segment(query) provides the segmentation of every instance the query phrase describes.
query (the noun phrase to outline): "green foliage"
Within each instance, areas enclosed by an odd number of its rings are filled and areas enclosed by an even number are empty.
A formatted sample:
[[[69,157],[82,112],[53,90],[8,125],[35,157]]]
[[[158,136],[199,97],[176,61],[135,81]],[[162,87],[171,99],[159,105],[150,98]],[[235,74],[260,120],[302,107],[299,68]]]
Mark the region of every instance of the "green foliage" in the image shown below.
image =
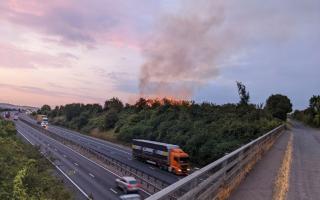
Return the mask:
[[[119,120],[118,115],[116,112],[111,110],[112,111],[109,111],[106,113],[104,121],[105,121],[104,126],[105,129],[108,130],[114,128],[117,121]]]
[[[271,113],[273,117],[275,117],[284,121],[287,119],[287,114],[291,112],[292,110],[292,105],[290,99],[286,96],[279,94],[275,94],[277,95],[272,95],[267,99],[266,104],[266,110]]]
[[[319,127],[320,127],[320,95],[315,95],[311,97],[309,101],[309,107],[306,109],[301,111],[297,110],[293,113],[293,117],[298,120],[302,121],[312,126]]]
[[[204,165],[213,161],[219,158],[225,154],[258,137],[279,125],[281,121],[272,117],[274,116],[278,117],[278,110],[285,113],[290,112],[291,106],[290,99],[288,103],[282,96],[275,95],[269,98],[268,102],[268,109],[262,109],[262,105],[257,105],[249,104],[250,97],[243,83],[237,82],[240,99],[239,104],[233,104],[217,105],[209,103],[204,103],[198,104],[194,102],[169,100],[170,99],[148,99],[140,98],[135,104],[123,106],[123,104],[118,98],[113,98],[106,101],[102,112],[91,113],[80,104],[71,104],[59,107],[59,111],[51,115],[56,116],[50,119],[58,124],[66,126],[88,134],[92,133],[98,129],[103,132],[111,133],[119,142],[131,144],[132,139],[137,138],[152,140],[180,145],[190,156],[192,162],[200,165]]]
[[[109,111],[120,112],[123,108],[124,107],[122,102],[117,98],[113,97],[113,98],[106,101],[104,105],[104,109],[105,111]]]
[[[311,97],[309,101],[309,108],[314,109],[312,110],[316,113],[320,113],[320,95],[315,95]]]
[[[239,104],[242,105],[248,105],[250,97],[249,92],[246,91],[246,87],[243,83],[239,82],[235,82],[237,83],[239,98],[240,96],[240,100]]]
[[[38,109],[38,114],[42,114],[47,115],[50,113],[51,109],[52,108],[48,105],[43,105],[40,109],[39,111]]]
[[[72,197],[68,191],[64,188],[63,183],[54,176],[50,163],[44,158],[40,154],[35,148],[20,141],[16,136],[16,132],[13,123],[11,122],[0,120],[0,194],[0,199],[7,200],[13,199],[16,200],[26,200],[49,199],[54,200],[67,199],[72,199]]]

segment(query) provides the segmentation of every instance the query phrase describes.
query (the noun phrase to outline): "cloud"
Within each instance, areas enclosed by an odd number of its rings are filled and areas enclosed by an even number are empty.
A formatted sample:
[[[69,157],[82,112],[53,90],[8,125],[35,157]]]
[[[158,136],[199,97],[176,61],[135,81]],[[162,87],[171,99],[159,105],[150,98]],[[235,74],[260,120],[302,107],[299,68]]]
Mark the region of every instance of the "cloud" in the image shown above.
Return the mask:
[[[71,55],[62,53],[63,54],[57,55],[52,55],[41,52],[37,52],[28,50],[21,49],[13,45],[2,43],[0,43],[0,68],[38,68],[49,67],[53,68],[70,67],[72,64],[72,59],[70,59]]]
[[[141,1],[132,1],[118,0],[120,1],[107,0],[103,1],[99,0],[85,1],[87,0],[73,0],[67,1],[61,0],[49,1],[27,0],[29,1],[19,0],[4,0],[0,2],[0,18],[38,31],[44,34],[47,34],[50,39],[65,45],[69,45],[80,44],[90,46],[100,43],[112,42],[119,43],[129,43],[134,41],[133,37],[139,36],[139,24],[149,18],[145,16],[150,12],[150,7],[154,7],[157,3],[144,0],[142,4]]]
[[[50,90],[32,86],[25,86],[8,84],[4,84],[0,83],[0,88],[4,88],[17,91],[23,92],[27,93],[32,96],[32,94],[40,95],[48,97],[48,96],[51,97],[59,98],[64,97],[69,97],[74,99],[91,100],[95,101],[96,102],[103,102],[104,99],[97,97],[93,97],[85,95],[75,94],[77,93],[71,93],[53,90]]]
[[[229,1],[185,0],[178,13],[163,15],[157,22],[157,28],[153,30],[148,42],[144,44],[143,55],[146,61],[142,64],[139,80],[139,84],[141,95],[152,94],[163,96],[173,96],[177,98],[191,98],[195,91],[216,78],[223,67],[232,65],[238,61],[232,58],[243,59],[237,55],[246,54],[250,55],[245,59],[251,60],[250,54],[260,50],[268,45],[278,48],[301,36],[310,39],[310,32],[320,33],[320,25],[318,21],[320,17],[319,8],[320,4],[317,0],[300,1],[296,0],[270,1],[261,2],[253,0],[243,1],[233,0]],[[281,68],[278,61],[274,60],[271,64]],[[267,51],[263,56],[267,57],[273,53]],[[262,75],[265,70],[261,65],[259,70]],[[291,58],[286,57],[285,63],[290,62]],[[187,85],[183,82],[190,82],[195,83]],[[292,47],[299,49],[299,45]],[[249,66],[255,68],[260,66]]]

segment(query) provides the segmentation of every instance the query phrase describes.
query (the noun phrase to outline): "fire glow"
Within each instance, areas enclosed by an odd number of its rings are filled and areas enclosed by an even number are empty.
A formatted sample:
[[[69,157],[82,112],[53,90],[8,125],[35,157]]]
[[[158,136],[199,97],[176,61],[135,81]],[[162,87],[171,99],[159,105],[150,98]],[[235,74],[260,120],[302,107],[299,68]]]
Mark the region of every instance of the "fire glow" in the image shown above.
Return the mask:
[[[176,99],[172,97],[168,97],[164,98],[160,98],[146,99],[146,104],[147,106],[152,107],[158,105],[174,105],[178,106],[180,105],[184,105],[188,106],[191,105],[191,102],[189,101],[178,99]]]

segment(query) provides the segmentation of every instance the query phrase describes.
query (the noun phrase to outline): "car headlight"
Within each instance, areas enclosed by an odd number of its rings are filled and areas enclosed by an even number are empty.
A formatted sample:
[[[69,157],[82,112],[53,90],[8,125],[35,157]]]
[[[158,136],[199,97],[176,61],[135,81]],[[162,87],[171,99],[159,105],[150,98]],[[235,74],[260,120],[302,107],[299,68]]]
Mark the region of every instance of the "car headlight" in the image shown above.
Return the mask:
[[[190,171],[190,168],[188,168],[187,171]]]
[[[183,170],[179,169],[177,170],[180,172]]]

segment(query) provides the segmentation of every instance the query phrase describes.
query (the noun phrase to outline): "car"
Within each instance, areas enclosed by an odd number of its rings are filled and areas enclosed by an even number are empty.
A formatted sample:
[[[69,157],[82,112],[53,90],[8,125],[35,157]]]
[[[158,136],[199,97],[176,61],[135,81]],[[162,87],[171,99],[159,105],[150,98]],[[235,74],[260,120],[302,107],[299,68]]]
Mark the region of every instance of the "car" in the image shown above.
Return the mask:
[[[116,179],[116,183],[118,187],[122,189],[125,193],[132,192],[137,192],[139,189],[140,185],[134,177],[124,176],[126,177],[122,177],[118,179]]]
[[[120,198],[122,200],[141,200],[141,196],[138,194],[128,194],[126,195],[121,195]]]

